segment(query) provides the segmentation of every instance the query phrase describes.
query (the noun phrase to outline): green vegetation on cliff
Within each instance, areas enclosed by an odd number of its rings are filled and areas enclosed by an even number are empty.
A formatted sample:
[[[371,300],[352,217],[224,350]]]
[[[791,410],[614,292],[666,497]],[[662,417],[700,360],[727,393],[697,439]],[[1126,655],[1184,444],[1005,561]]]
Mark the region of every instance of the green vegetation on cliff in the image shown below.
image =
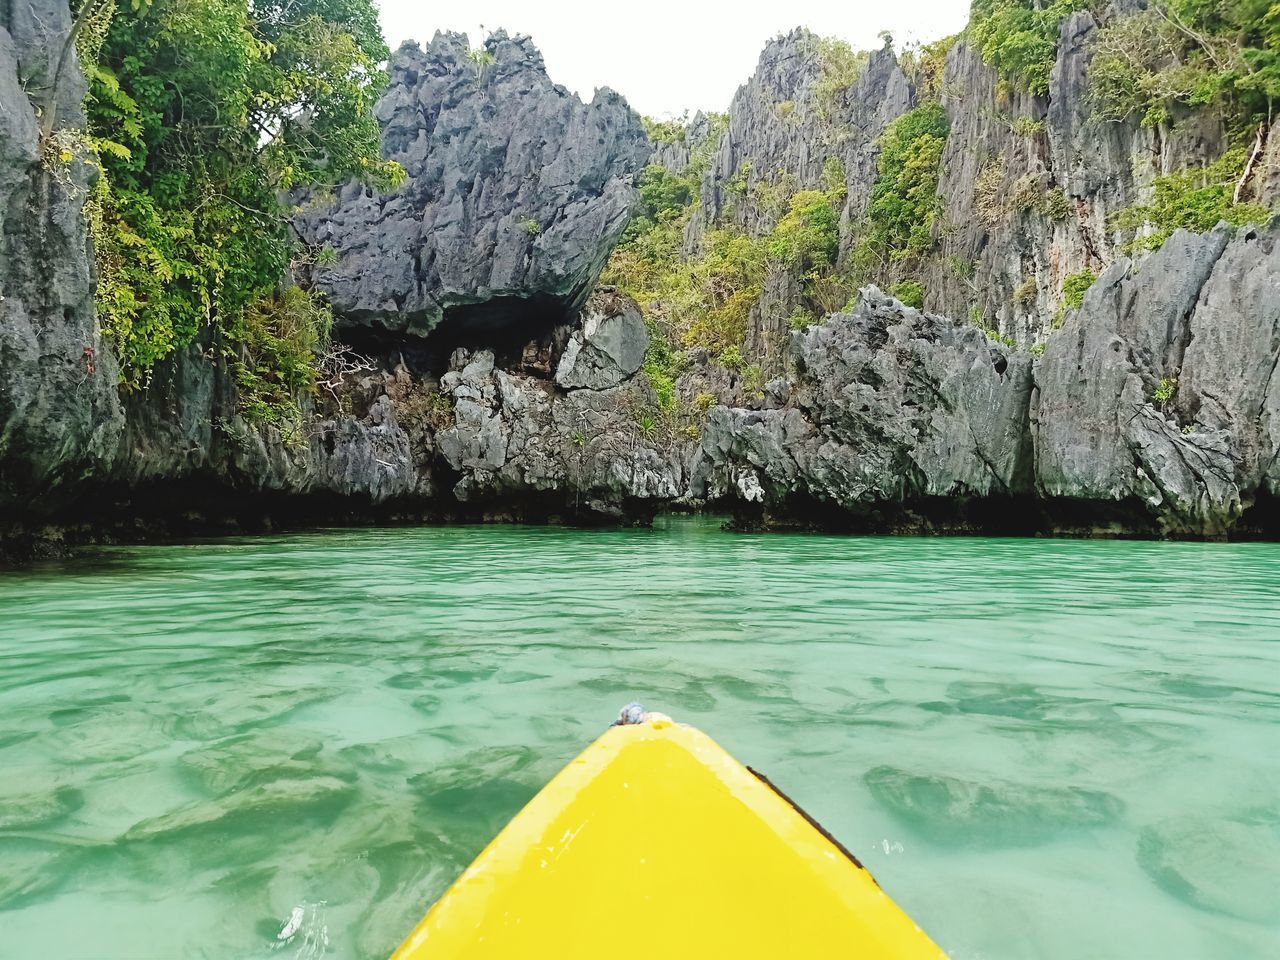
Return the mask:
[[[857,81],[869,58],[868,52],[854,50],[846,41],[809,34],[806,38],[810,53],[819,66],[819,74],[813,86],[814,107],[824,120],[832,120],[841,99]]]
[[[1054,0],[1046,3],[1039,0],[973,0],[966,36],[985,61],[1016,87],[1042,96],[1048,92],[1051,71],[1055,60],[1061,23],[1072,13],[1090,7],[1090,0]]]
[[[840,243],[839,228],[840,212],[847,197],[846,173],[838,158],[831,157],[824,163],[824,189],[800,191],[792,195],[787,202],[787,211],[776,224],[767,242],[768,253],[782,262],[808,276],[815,277],[828,273],[836,266]]]
[[[831,157],[824,163],[824,189],[798,191],[787,200],[787,209],[770,234],[764,238],[765,250],[774,263],[783,266],[799,278],[804,299],[788,322],[792,327],[808,325],[797,321],[798,316],[823,315],[839,309],[849,298],[848,279],[840,261],[840,217],[847,198],[846,172],[839,159]]]
[[[846,192],[844,169],[831,157],[824,168],[824,189],[791,192],[784,200],[773,196],[774,187],[762,181],[756,185],[753,199],[769,204],[778,201],[783,208],[774,227],[760,236],[751,236],[727,218],[701,233],[691,256],[686,256],[684,237],[692,215],[699,205],[700,151],[708,156],[719,139],[718,131],[695,150],[695,161],[680,175],[656,166],[647,167],[640,180],[640,214],[611,258],[601,280],[633,296],[641,306],[658,346],[659,359],[675,356],[679,348],[702,347],[715,356],[730,356],[742,346],[751,312],[759,300],[770,265],[783,265],[800,279],[804,291],[824,313],[845,301],[829,305],[826,285],[833,279],[839,252],[839,219]]]
[[[1280,7],[1267,0],[1157,0],[1149,8],[1104,22],[1093,39],[1089,78],[1089,102],[1097,122],[1118,122],[1137,116],[1143,126],[1172,125],[1193,111],[1208,111],[1222,118],[1231,147],[1212,163],[1160,176],[1153,181],[1150,199],[1115,214],[1111,226],[1133,232],[1124,252],[1156,249],[1178,228],[1204,232],[1223,220],[1236,226],[1268,219],[1267,208],[1253,201],[1264,146],[1270,134],[1276,99],[1280,96]]]
[[[759,286],[752,253],[741,241],[747,240],[728,231],[710,231],[704,239],[704,256],[691,261],[683,256],[683,238],[694,211],[698,207],[701,181],[727,124],[727,117],[715,115],[706,136],[693,147],[685,169],[676,174],[655,163],[645,168],[639,179],[639,209],[604,271],[601,282],[616,285],[640,303],[655,339],[686,346],[703,340],[709,348],[718,350],[732,342],[746,320],[742,306]]]
[[[671,119],[659,121],[649,117],[641,117],[648,138],[654,143],[684,143],[686,136],[687,118],[679,119]]]
[[[936,99],[942,92],[946,60],[951,49],[961,38],[963,34],[956,34],[924,45],[906,48],[899,56],[899,62],[903,71],[915,86],[918,94],[924,99]]]
[[[925,291],[922,283],[916,280],[909,279],[898,282],[891,287],[890,294],[906,305],[918,309],[923,309]]]
[[[686,241],[686,233],[699,200],[701,179],[719,136],[700,142],[687,169],[677,174],[658,166],[647,167],[639,180],[640,212],[607,266],[603,281],[617,286],[638,300],[654,335],[653,355],[645,370],[661,396],[679,371],[675,363],[681,349],[704,348],[729,369],[749,368],[740,355],[748,325],[770,275],[783,271],[799,282],[801,300],[787,318],[787,326],[798,329],[846,305],[860,282],[889,284],[910,305],[923,305],[924,286],[908,274],[933,244],[933,228],[938,209],[939,166],[949,127],[944,109],[932,100],[896,119],[879,140],[878,176],[850,258],[841,258],[841,217],[847,198],[846,172],[836,156],[825,161],[821,188],[797,189],[795,178],[784,173],[752,180],[748,164],[722,185],[725,207],[718,221]],[[748,234],[733,213],[744,202],[771,227]],[[931,52],[939,73],[943,47]]]
[[[1271,216],[1266,207],[1256,203],[1238,202],[1235,198],[1246,162],[1246,150],[1234,148],[1206,168],[1193,168],[1154,179],[1151,201],[1122,210],[1112,218],[1112,226],[1141,233],[1124,247],[1125,252],[1158,249],[1175,230],[1182,228],[1202,233],[1225,221],[1236,226],[1264,222]]]
[[[1087,268],[1067,276],[1064,280],[1063,287],[1063,301],[1066,306],[1076,310],[1081,307],[1086,293],[1096,281],[1097,275]]]
[[[877,178],[872,190],[865,224],[854,253],[854,266],[860,277],[873,280],[887,276],[895,265],[907,263],[925,253],[933,244],[932,230],[939,206],[938,189],[940,163],[949,128],[945,111],[938,102],[926,102],[896,119],[878,140]]]
[[[323,305],[301,303],[308,295],[286,289],[290,266],[307,257],[292,235],[285,194],[300,187],[323,189],[356,176],[384,186],[397,182],[399,167],[381,160],[372,105],[384,82],[379,66],[387,56],[372,3],[362,0],[106,0],[96,6],[78,44],[90,85],[87,107],[90,139],[102,173],[89,207],[97,260],[99,322],[117,346],[125,385],[143,385],[153,364],[213,326],[228,341],[246,393],[246,413],[270,420],[293,395],[310,387],[314,377],[300,370],[326,331]]]
[[[1040,95],[1047,94],[1062,21],[1076,10],[1091,9],[1100,25],[1090,34],[1087,102],[1096,123],[1121,122],[1137,117],[1143,126],[1174,125],[1196,111],[1209,111],[1223,119],[1231,149],[1209,164],[1158,177],[1152,185],[1152,198],[1112,217],[1111,226],[1133,232],[1125,252],[1156,249],[1179,226],[1202,232],[1223,220],[1236,225],[1264,220],[1269,212],[1255,201],[1257,176],[1280,93],[1280,7],[1271,0],[1154,0],[1143,8],[1121,13],[1089,0],[974,0],[966,38],[1010,84]]]
[[[1090,70],[1090,99],[1099,120],[1122,120],[1136,113],[1145,125],[1167,122],[1175,109],[1213,106],[1236,125],[1270,124],[1274,103],[1280,95],[1280,6],[1269,0],[1155,0],[1149,8],[1108,21],[1096,33]]]
[[[238,389],[241,414],[253,422],[274,424],[287,428],[294,425],[292,415],[297,396],[314,390],[317,380],[317,355],[328,338],[333,318],[328,306],[297,286],[288,286],[277,295],[256,299],[238,316],[227,332],[236,349],[231,359]]]

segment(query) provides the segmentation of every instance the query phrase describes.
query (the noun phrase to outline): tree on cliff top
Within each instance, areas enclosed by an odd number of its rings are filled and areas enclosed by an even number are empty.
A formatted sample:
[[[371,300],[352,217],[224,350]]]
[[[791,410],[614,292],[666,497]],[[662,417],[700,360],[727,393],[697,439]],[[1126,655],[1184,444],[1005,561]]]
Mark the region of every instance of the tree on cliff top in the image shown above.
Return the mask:
[[[1004,78],[1018,87],[1039,95],[1047,95],[1052,67],[1055,60],[1061,24],[1072,12],[1090,7],[1089,0],[973,0],[967,34],[973,46],[987,63],[996,68]]]
[[[91,88],[86,105],[91,139],[103,174],[90,207],[99,276],[99,321],[116,342],[126,385],[140,385],[153,363],[189,341],[211,323],[234,338],[243,331],[246,311],[275,297],[298,248],[290,229],[286,192],[304,185],[323,190],[355,177],[384,186],[395,183],[403,172],[379,157],[379,131],[371,109],[386,80],[380,68],[388,54],[371,0],[108,0],[91,8],[76,44]]]
[[[1145,126],[1168,121],[1175,105],[1194,108],[1209,106],[1246,125],[1271,118],[1275,100],[1280,97],[1280,5],[1266,0],[1160,0],[1139,12],[1106,22],[1093,39],[1093,57],[1090,68],[1091,99],[1095,115],[1102,120],[1122,120],[1137,113]]]

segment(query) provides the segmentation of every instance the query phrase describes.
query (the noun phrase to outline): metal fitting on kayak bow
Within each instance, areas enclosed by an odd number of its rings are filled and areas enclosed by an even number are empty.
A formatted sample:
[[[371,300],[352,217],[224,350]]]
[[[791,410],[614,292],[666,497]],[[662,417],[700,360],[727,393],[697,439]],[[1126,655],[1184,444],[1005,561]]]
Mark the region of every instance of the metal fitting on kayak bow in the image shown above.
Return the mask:
[[[638,702],[631,702],[621,709],[617,718],[612,725],[617,726],[633,725],[642,723],[646,713],[644,706]]]
[[[654,711],[648,711],[638,702],[632,702],[623,707],[617,718],[611,726],[620,726],[635,725],[657,721],[671,722],[671,718],[665,714]]]

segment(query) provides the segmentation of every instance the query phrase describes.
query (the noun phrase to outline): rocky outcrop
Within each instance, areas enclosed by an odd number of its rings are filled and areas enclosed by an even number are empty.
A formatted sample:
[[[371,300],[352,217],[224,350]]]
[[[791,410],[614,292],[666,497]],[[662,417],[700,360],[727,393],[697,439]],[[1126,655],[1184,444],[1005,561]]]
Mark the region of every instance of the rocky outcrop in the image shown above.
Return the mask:
[[[588,301],[580,319],[529,344],[520,356],[498,366],[492,350],[457,349],[442,374],[407,365],[400,352],[383,359],[337,350],[327,359],[317,395],[306,402],[300,422],[254,426],[239,414],[232,375],[217,344],[187,348],[158,366],[148,388],[127,398],[124,434],[110,462],[101,465],[67,522],[100,532],[121,521],[117,534],[137,528],[144,533],[198,527],[253,527],[276,518],[304,520],[376,519],[385,517],[547,519],[584,523],[642,523],[684,492],[691,439],[654,428],[655,399],[646,379],[638,374],[648,336],[635,303],[615,294],[600,294]]]
[[[787,401],[783,408],[754,411],[724,408],[712,409],[704,430],[696,476],[708,499],[734,499],[756,504],[771,522],[806,520],[829,526],[880,524],[873,514],[886,512],[888,524],[900,523],[903,510],[944,498],[956,501],[1026,495],[1031,489],[1031,452],[1027,441],[1032,382],[1030,355],[996,346],[979,330],[909,308],[872,287],[864,290],[854,310],[794,335],[791,348],[798,378],[787,389],[771,388]]]
[[[423,336],[450,318],[464,339],[468,327],[524,326],[532,337],[540,316],[564,321],[584,303],[629,217],[635,196],[632,180],[651,151],[639,118],[619,95],[602,87],[589,105],[548,79],[541,56],[527,37],[510,37],[499,30],[477,51],[470,51],[464,34],[439,33],[425,49],[406,43],[391,59],[389,88],[376,107],[386,157],[402,164],[408,177],[400,188],[384,193],[354,183],[344,188],[333,205],[312,204],[301,219],[308,242],[336,253],[334,264],[316,268],[314,284],[330,298],[340,323],[368,325]]]
[[[1019,525],[1022,529],[1138,533],[1205,538],[1273,531],[1280,479],[1280,221],[1266,228],[1219,229],[1201,236],[1179,231],[1139,268],[1124,258],[1103,275],[1048,342],[1041,357],[995,343],[971,326],[912,310],[872,288],[864,290],[855,309],[793,336],[794,381],[771,387],[777,409],[711,409],[694,474],[704,496],[729,502],[746,520],[839,527],[939,529]],[[1016,500],[1018,516],[1001,519],[989,511]]]
[[[551,82],[530,39],[497,32],[476,52],[460,34],[439,34],[425,50],[408,43],[393,56],[390,86],[377,107],[385,156],[401,163],[408,177],[400,188],[383,193],[353,184],[332,205],[310,204],[298,221],[306,240],[337,255],[311,278],[333,305],[340,338],[363,324],[380,330],[374,353],[333,353],[319,393],[293,431],[244,424],[217,349],[191,350],[171,362],[130,416],[129,441],[116,466],[126,488],[190,477],[251,495],[274,494],[412,513],[630,519],[679,494],[683,468],[639,437],[636,414],[648,401],[638,374],[649,339],[635,303],[607,293],[586,302],[606,259],[629,218],[635,197],[632,181],[651,149],[638,118],[618,95],[602,89],[588,105]],[[445,370],[432,360],[460,342]]]
[[[568,389],[585,388],[600,390],[617,386],[640,370],[649,345],[649,335],[637,305],[625,298],[603,293],[583,316],[582,329],[573,333],[559,362],[555,376],[556,383]]]
[[[1076,229],[1076,209],[1055,176],[1044,99],[1009,89],[972,48],[960,41],[947,54],[939,96],[947,112],[950,129],[939,170],[939,226],[936,253],[923,259],[917,270],[928,308],[958,318],[974,317],[1026,344],[1038,339],[1061,298],[1062,279],[1099,261]],[[1081,101],[1076,109],[1085,110],[1082,91],[1072,91]],[[1113,166],[1110,179],[1119,176]]]
[[[124,514],[146,506],[135,502],[135,490],[192,487],[225,491],[248,501],[269,494],[301,498],[331,496],[372,507],[413,497],[428,499],[435,494],[430,467],[430,425],[419,417],[415,384],[404,370],[385,371],[365,362],[346,379],[336,380],[305,406],[303,419],[294,425],[251,425],[240,416],[232,377],[219,349],[188,348],[160,364],[147,390],[128,399],[126,406],[126,430],[110,472],[103,478],[122,500]],[[189,508],[197,513],[203,508],[197,497]],[[425,445],[426,456],[413,455]]]
[[[440,382],[441,390],[453,402],[454,422],[437,436],[442,455],[456,479],[451,492],[458,501],[491,515],[518,516],[548,512],[569,519],[593,519],[620,522],[650,519],[661,507],[681,496],[686,486],[680,445],[643,429],[642,414],[653,405],[647,382],[631,378],[597,388],[585,387],[563,392],[547,381],[496,369],[492,352],[459,350]],[[623,322],[639,315],[632,304],[628,313],[605,318]]]
[[[769,229],[783,211],[765,187],[782,188],[783,193],[825,187],[824,169],[831,158],[839,159],[845,172],[849,194],[842,219],[846,227],[862,218],[875,177],[876,141],[890,122],[913,106],[914,91],[888,47],[868,54],[849,89],[830,89],[823,77],[829,66],[822,48],[824,41],[803,29],[772,39],[761,54],[754,74],[737,92],[730,107],[728,125],[702,187],[702,206],[695,221],[701,229],[725,219],[755,235]],[[729,185],[738,176],[738,186]]]
[[[1229,534],[1250,506],[1277,493],[1280,411],[1280,229],[1219,230],[1199,236],[1178,232],[1138,270],[1127,260],[1118,261],[1090,290],[1082,307],[1048,343],[1037,368],[1038,398],[1034,414],[1037,486],[1044,496],[1103,501],[1141,502],[1163,534],[1213,536]]]

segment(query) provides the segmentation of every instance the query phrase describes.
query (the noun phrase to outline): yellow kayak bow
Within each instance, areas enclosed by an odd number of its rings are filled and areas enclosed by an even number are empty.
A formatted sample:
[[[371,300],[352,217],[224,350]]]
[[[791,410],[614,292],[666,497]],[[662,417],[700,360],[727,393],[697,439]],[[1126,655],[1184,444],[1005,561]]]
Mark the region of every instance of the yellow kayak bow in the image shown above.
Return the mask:
[[[945,954],[889,898],[860,863],[797,807],[700,731],[648,713],[641,722],[613,726],[565,768],[509,823],[425,916],[391,959],[400,960],[645,957],[750,960],[757,958],[945,958]]]

